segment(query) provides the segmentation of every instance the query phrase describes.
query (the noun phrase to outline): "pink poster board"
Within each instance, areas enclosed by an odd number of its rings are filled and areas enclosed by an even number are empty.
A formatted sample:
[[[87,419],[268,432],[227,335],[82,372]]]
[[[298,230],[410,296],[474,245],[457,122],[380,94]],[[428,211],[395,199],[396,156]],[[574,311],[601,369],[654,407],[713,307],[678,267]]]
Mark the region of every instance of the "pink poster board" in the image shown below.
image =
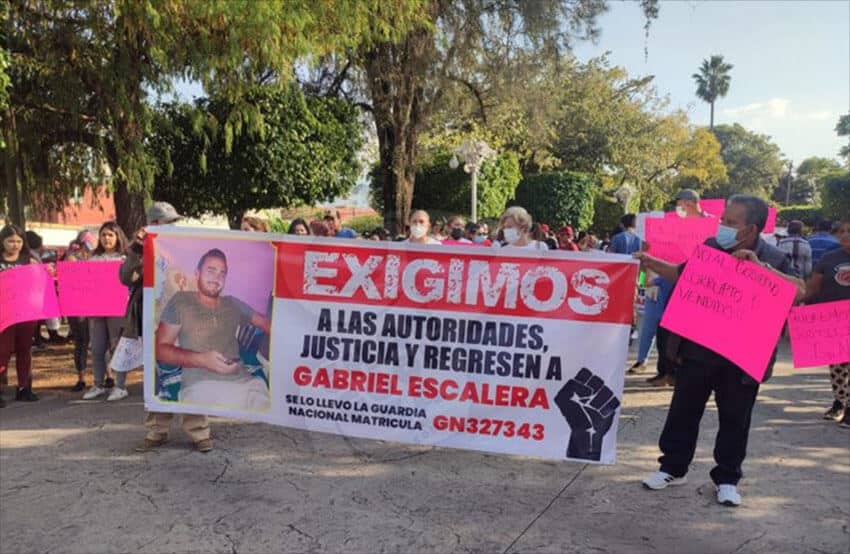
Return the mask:
[[[832,302],[795,307],[791,310],[788,320],[793,362],[795,368],[817,367],[850,362],[850,300]]]
[[[721,355],[740,367],[757,381],[761,382],[796,293],[794,285],[757,264],[739,260],[721,251],[700,244],[694,251],[677,282],[661,322],[662,326]]]
[[[680,264],[688,259],[696,246],[700,245],[708,238],[716,234],[719,223],[717,218],[694,217],[685,218],[677,217],[653,218],[647,218],[645,222],[646,236],[646,241],[649,245],[649,254],[664,261],[675,264]]]
[[[16,267],[0,272],[0,332],[15,323],[59,317],[60,313],[56,295],[53,277],[48,273],[46,266],[39,264],[31,264]]]
[[[704,212],[708,213],[718,218],[721,217],[725,208],[726,200],[724,199],[704,199],[700,201],[700,206]],[[774,232],[777,215],[777,208],[769,207],[766,225],[762,232],[769,234]]]
[[[57,262],[58,298],[61,314],[68,316],[92,316],[119,317],[125,315],[129,289],[119,281],[120,260]]]

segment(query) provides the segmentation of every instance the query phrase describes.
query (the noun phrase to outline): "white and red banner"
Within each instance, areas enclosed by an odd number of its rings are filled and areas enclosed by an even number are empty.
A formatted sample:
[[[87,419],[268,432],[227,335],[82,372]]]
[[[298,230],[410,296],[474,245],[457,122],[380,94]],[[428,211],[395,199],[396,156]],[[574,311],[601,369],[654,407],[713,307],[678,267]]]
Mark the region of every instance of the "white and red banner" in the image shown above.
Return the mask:
[[[626,256],[437,246],[176,229],[159,230],[145,245],[145,405],[152,410],[228,416],[350,436],[608,464],[615,462],[616,438],[638,265]]]

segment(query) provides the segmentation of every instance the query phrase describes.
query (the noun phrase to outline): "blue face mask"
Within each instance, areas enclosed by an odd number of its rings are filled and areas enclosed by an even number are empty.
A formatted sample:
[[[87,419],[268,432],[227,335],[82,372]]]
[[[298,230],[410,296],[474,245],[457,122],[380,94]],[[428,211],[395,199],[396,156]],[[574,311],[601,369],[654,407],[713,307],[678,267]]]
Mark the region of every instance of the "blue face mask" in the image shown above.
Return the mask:
[[[473,238],[473,242],[476,243],[481,243],[484,241],[485,237],[482,235],[475,235]]]
[[[732,227],[720,224],[715,238],[720,247],[726,250],[730,249],[735,246],[738,242],[737,236],[738,230]]]

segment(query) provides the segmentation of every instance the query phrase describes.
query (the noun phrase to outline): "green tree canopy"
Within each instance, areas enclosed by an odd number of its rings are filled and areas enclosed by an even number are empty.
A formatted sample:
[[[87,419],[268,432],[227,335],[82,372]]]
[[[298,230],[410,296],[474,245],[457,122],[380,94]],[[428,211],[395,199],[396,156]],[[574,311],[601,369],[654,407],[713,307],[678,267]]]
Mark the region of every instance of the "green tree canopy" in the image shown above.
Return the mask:
[[[847,137],[848,144],[846,144],[839,150],[839,156],[845,160],[845,164],[848,169],[850,169],[850,114],[845,114],[840,117],[835,129],[836,133],[841,137]]]
[[[357,108],[342,100],[304,95],[295,83],[285,88],[258,87],[248,92],[238,104],[226,99],[200,100],[195,105],[173,104],[164,106],[158,111],[150,143],[152,152],[161,162],[155,181],[154,196],[172,203],[183,213],[194,217],[208,212],[226,214],[231,228],[237,228],[244,212],[250,209],[283,208],[329,200],[347,193],[354,186],[360,171],[356,155],[362,144],[362,129]],[[245,109],[247,104],[263,118],[263,127],[236,134],[229,133],[224,123],[233,119],[233,111]]]
[[[399,42],[377,42],[357,50],[353,63],[337,64],[345,70],[354,65],[361,69],[359,84],[374,119],[378,138],[386,223],[389,228],[406,219],[413,199],[419,136],[428,129],[431,116],[446,102],[449,90],[465,90],[485,113],[491,92],[499,90],[507,69],[520,65],[560,59],[577,40],[592,39],[599,35],[597,19],[608,7],[608,0],[538,0],[531,2],[493,2],[489,0],[433,1],[427,7],[429,23],[410,32]],[[658,0],[642,0],[641,4],[648,20],[657,16]]]
[[[23,222],[23,204],[34,201],[33,192],[61,203],[74,183],[58,178],[44,162],[54,146],[71,142],[85,145],[95,153],[87,157],[107,160],[111,169],[119,223],[129,230],[142,223],[144,199],[153,184],[156,164],[146,151],[144,141],[151,127],[150,95],[168,91],[174,78],[200,81],[209,93],[235,101],[259,80],[272,76],[273,83],[283,84],[290,78],[295,61],[304,56],[316,56],[398,39],[424,20],[424,0],[401,0],[389,3],[376,0],[331,0],[315,2],[256,0],[248,3],[229,0],[180,1],[176,0],[11,0],[8,30],[0,47],[8,49],[12,56],[10,108],[2,120],[8,166],[14,169],[6,171],[6,190],[16,220]],[[234,119],[223,123],[231,135],[263,124],[248,104],[244,110],[234,110]]]
[[[841,173],[835,174],[827,178],[824,184],[823,197],[823,212],[826,217],[833,220],[843,220],[848,218],[850,213],[850,171]]]
[[[797,166],[796,173],[792,179],[790,192],[789,205],[807,205],[820,204],[822,191],[826,178],[835,173],[841,171],[841,165],[833,159],[820,157],[811,157],[804,160]],[[787,192],[784,187],[778,187],[774,192],[773,199],[778,202],[785,203]]]
[[[714,128],[714,133],[721,145],[721,155],[726,166],[728,182],[711,188],[710,197],[725,197],[738,192],[754,194],[766,199],[770,198],[784,171],[784,164],[779,147],[772,142],[769,136],[753,133],[737,123],[732,125],[720,125]]]

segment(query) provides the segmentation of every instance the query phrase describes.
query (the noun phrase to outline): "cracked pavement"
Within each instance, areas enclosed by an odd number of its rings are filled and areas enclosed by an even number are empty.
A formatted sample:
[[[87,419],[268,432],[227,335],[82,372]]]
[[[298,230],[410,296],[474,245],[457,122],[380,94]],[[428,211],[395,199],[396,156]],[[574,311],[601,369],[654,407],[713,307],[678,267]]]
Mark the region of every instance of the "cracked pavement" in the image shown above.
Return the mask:
[[[704,418],[698,450],[687,485],[662,491],[644,491],[638,481],[656,468],[657,442],[672,390],[644,387],[645,374],[627,377],[619,435],[618,462],[616,466],[596,466],[348,438],[213,418],[214,451],[205,455],[194,451],[176,424],[169,442],[156,452],[138,454],[132,449],[144,436],[140,390],[131,388],[131,398],[118,403],[80,402],[66,392],[44,390],[40,403],[14,403],[0,411],[0,552],[138,553],[405,552],[700,552],[740,554],[778,552],[821,553],[850,552],[850,432],[820,418],[832,400],[825,369],[792,371],[785,351],[774,378],[760,389],[741,489],[745,504],[736,510],[717,505],[709,478],[717,417],[711,402]]]

